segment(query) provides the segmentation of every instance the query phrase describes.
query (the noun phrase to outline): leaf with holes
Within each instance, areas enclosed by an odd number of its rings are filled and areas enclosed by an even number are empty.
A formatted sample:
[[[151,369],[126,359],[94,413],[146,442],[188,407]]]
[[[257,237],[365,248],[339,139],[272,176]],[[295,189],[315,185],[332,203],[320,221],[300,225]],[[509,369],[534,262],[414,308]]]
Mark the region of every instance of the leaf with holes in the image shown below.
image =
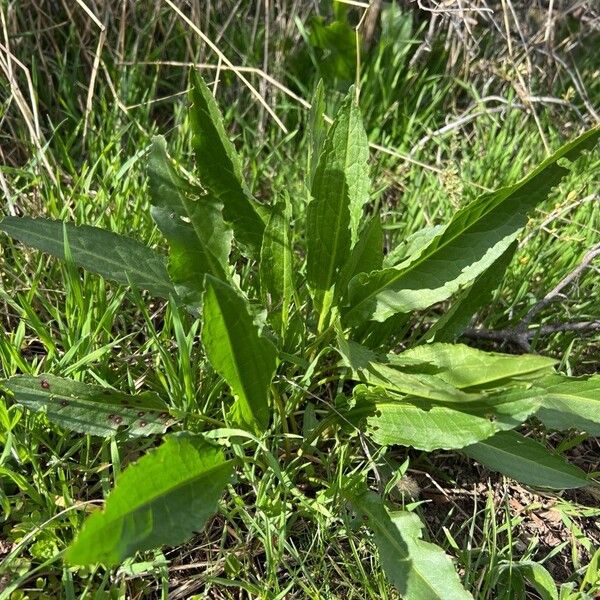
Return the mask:
[[[76,432],[106,437],[113,435],[120,431],[131,437],[164,433],[169,425],[174,422],[167,411],[167,407],[156,394],[150,392],[134,395],[127,394],[99,386],[79,382],[49,374],[42,374],[37,376],[21,375],[10,378],[3,384],[13,395],[15,401],[36,412],[42,412],[55,424]]]
[[[216,510],[218,500],[232,476],[233,462],[226,460],[222,450],[208,442],[200,435],[181,433],[168,436],[162,446],[153,450],[127,469],[118,477],[115,488],[108,496],[104,510],[91,515],[67,552],[66,561],[74,566],[101,563],[107,566],[117,565],[136,552],[152,549],[160,546],[181,544],[202,528],[205,522]]]

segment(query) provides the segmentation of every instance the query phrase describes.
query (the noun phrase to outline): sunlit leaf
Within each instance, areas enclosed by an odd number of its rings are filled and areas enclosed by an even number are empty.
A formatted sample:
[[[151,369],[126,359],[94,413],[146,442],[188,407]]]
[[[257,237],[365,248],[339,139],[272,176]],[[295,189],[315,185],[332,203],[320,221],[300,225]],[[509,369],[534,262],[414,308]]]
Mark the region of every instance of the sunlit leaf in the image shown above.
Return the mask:
[[[316,293],[316,304],[320,310],[327,301],[323,297],[331,292],[336,280],[336,274],[347,259],[352,245],[356,239],[364,205],[368,199],[369,186],[368,167],[368,144],[359,110],[352,89],[328,133],[315,173],[311,190],[312,199],[307,208],[307,278]]]
[[[513,257],[517,247],[516,240],[506,249],[502,255],[477,277],[469,287],[461,291],[445,314],[441,316],[423,337],[423,341],[450,342],[458,338],[469,325],[472,319],[480,309],[486,306],[491,298],[494,291],[500,284]]]
[[[225,380],[230,387],[235,398],[232,416],[237,423],[258,433],[263,432],[268,426],[270,414],[269,409],[268,392],[277,364],[277,352],[272,343],[260,334],[250,315],[245,300],[229,285],[211,276],[207,276],[203,301],[203,317],[202,340],[207,356],[212,366]]]
[[[259,256],[266,219],[262,215],[267,212],[251,195],[244,181],[239,157],[224,128],[221,113],[209,88],[199,74],[193,72],[191,80],[192,84],[190,95],[192,104],[189,113],[192,132],[192,144],[196,157],[196,172],[206,192],[206,199],[223,205],[223,217],[232,226],[236,241],[253,257]]]
[[[586,378],[570,378],[558,375],[554,375],[541,381],[540,385],[545,392],[540,409],[536,415],[547,427],[560,430],[575,429],[586,432],[594,436],[600,437],[600,375],[596,375]]]
[[[350,501],[365,523],[373,532],[378,549],[381,563],[387,576],[404,600],[472,600],[472,596],[464,589],[451,560],[441,548],[422,539],[423,525],[416,514],[405,511],[388,512],[381,498],[373,492],[366,491],[350,496]]]
[[[327,131],[324,119],[325,106],[324,89],[323,81],[319,80],[312,99],[308,122],[308,172],[308,187],[311,188],[318,163],[320,154]]]
[[[104,510],[95,513],[90,516],[67,553],[66,560],[69,564],[82,565],[101,563],[107,566],[118,565],[136,552],[153,549],[162,545],[175,545],[183,543],[203,527],[206,520],[216,511],[218,499],[231,479],[234,462],[226,460],[222,450],[206,441],[202,436],[182,433],[168,436],[163,445],[144,456],[136,463],[130,466],[118,477],[115,488],[108,496]]]
[[[546,376],[553,374],[556,360],[538,355],[513,355],[494,352],[486,352],[461,344],[432,343],[417,346],[399,354],[388,354],[386,358],[391,365],[404,372],[433,375],[458,388],[475,390],[492,389],[520,382],[537,381]]]
[[[381,388],[371,388],[361,385],[355,389],[354,394],[359,405],[363,402],[375,406],[376,414],[368,418],[368,430],[373,439],[381,445],[402,445],[428,451],[439,449],[458,449],[490,437],[499,431],[512,429],[518,426],[538,409],[543,392],[536,388],[508,390],[487,394],[475,401],[461,404],[441,404],[419,398],[399,395]]]
[[[566,144],[518,183],[481,196],[458,211],[447,226],[422,249],[416,258],[405,264],[354,277],[350,285],[350,305],[345,317],[348,324],[369,320],[383,321],[395,314],[424,309],[447,299],[463,287],[469,285],[503,255],[525,225],[530,211],[547,197],[550,192],[570,170],[558,162],[562,159],[574,160],[584,151],[594,147],[600,134],[599,125]]]

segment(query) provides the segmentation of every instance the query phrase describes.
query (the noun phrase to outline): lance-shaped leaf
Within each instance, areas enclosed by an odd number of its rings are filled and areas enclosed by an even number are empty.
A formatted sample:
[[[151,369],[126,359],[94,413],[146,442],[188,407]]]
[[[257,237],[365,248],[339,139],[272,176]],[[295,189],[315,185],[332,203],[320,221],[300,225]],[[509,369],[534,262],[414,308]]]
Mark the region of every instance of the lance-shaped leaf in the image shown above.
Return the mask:
[[[231,479],[233,463],[227,460],[220,448],[209,443],[201,436],[182,433],[168,436],[164,444],[146,455],[136,463],[130,466],[118,477],[115,488],[108,496],[104,510],[95,513],[90,516],[67,553],[66,560],[69,564],[82,565],[101,563],[107,566],[117,565],[136,552],[152,549],[164,545],[178,545],[188,540],[193,534],[201,529],[208,518],[216,511],[218,499]]]
[[[324,139],[327,131],[324,119],[325,106],[324,89],[323,81],[319,80],[311,104],[308,123],[308,187],[311,188],[318,163]]]
[[[340,337],[337,342],[345,363],[352,369],[352,376],[359,381],[416,398],[426,399],[439,403],[460,405],[479,402],[485,398],[484,391],[535,380],[553,372],[554,359],[536,356],[517,356],[485,352],[457,344],[431,344],[416,347],[397,355],[393,354],[378,358],[374,352],[352,341],[347,341]]]
[[[368,198],[369,184],[367,161],[368,157],[368,145],[359,110],[354,99],[354,94],[351,90],[334,123],[330,129],[314,177],[311,191],[312,199],[307,208],[307,276],[310,284],[316,292],[318,307],[323,303],[322,296],[330,291],[335,282],[337,272],[346,261],[352,244],[356,239],[364,205]]]
[[[468,285],[504,254],[526,223],[528,213],[547,197],[549,193],[570,170],[558,163],[560,159],[574,160],[584,151],[594,147],[600,134],[599,125],[566,144],[518,183],[481,196],[457,212],[447,226],[429,242],[416,259],[402,265],[355,277],[350,284],[350,306],[345,316],[348,323],[358,323],[364,320],[384,321],[394,314],[424,309],[447,299],[462,287]]]
[[[380,216],[375,214],[360,232],[359,239],[353,247],[346,261],[340,271],[336,283],[336,291],[340,296],[344,296],[347,292],[347,288],[348,284],[353,277],[360,273],[366,273],[381,268],[383,260],[383,232]]]
[[[206,276],[203,300],[203,317],[202,340],[207,356],[214,369],[221,375],[230,387],[235,398],[232,416],[237,423],[257,433],[263,432],[268,427],[269,419],[268,391],[277,365],[277,354],[276,349],[271,342],[261,335],[250,314],[245,300],[230,286],[211,276]]]
[[[470,394],[460,390],[438,377],[424,373],[407,373],[383,363],[371,363],[366,367],[353,372],[353,377],[357,380],[373,386],[377,386],[416,398],[430,400],[445,404],[461,404],[479,401],[482,396],[476,393]]]
[[[232,225],[236,241],[252,256],[259,257],[265,223],[261,215],[265,210],[253,198],[243,180],[240,160],[224,128],[221,113],[210,90],[199,74],[193,73],[192,78],[190,120],[193,137],[192,143],[196,158],[196,170],[199,178],[207,193],[206,198],[223,205],[223,217]]]
[[[153,219],[170,244],[169,271],[182,300],[186,305],[198,310],[202,291],[203,277],[207,273],[224,280],[228,277],[228,258],[231,250],[232,232],[223,220],[222,205],[211,196],[204,195],[199,189],[193,187],[177,174],[167,155],[166,143],[163,137],[156,137],[153,142],[149,162],[149,174]]]
[[[130,437],[163,433],[173,421],[167,411],[167,407],[156,394],[150,392],[134,395],[130,395],[96,385],[87,384],[49,374],[42,374],[37,376],[20,375],[10,378],[3,384],[14,396],[15,401],[36,412],[42,412],[54,423],[67,429],[81,433],[107,437],[122,431]]]
[[[547,450],[542,444],[513,431],[504,431],[476,444],[463,449],[464,453],[483,465],[528,485],[557,489],[564,489],[575,488],[590,485],[585,472],[574,465],[568,463],[561,457]]]
[[[537,381],[554,373],[555,359],[536,355],[514,355],[483,351],[461,344],[432,343],[415,347],[400,354],[388,354],[386,358],[390,365],[404,372],[433,375],[460,389],[479,390],[499,388],[505,385],[522,382]]]
[[[506,390],[487,394],[476,401],[460,404],[438,404],[419,398],[399,395],[381,388],[370,388],[360,385],[353,391],[359,405],[364,402],[368,406],[375,406],[376,414],[368,418],[368,430],[373,439],[381,445],[403,445],[427,451],[438,449],[458,449],[490,437],[500,431],[512,429],[518,426],[538,409],[543,392],[535,388]]]
[[[472,600],[472,596],[462,586],[451,559],[441,548],[422,539],[423,524],[416,514],[405,511],[388,512],[381,498],[373,492],[366,491],[349,496],[353,507],[373,532],[375,542],[379,551],[380,560],[386,575],[404,600]]]
[[[500,284],[513,257],[518,244],[515,240],[495,262],[490,265],[483,273],[477,277],[471,285],[460,293],[448,310],[427,332],[423,338],[422,342],[451,342],[458,338],[469,325],[472,319],[480,309],[487,305],[494,291]]]
[[[558,375],[554,375],[541,381],[538,385],[545,391],[540,409],[536,416],[549,428],[561,430],[572,429],[580,430],[594,436],[600,437],[600,375],[595,375],[588,378],[570,378]]]
[[[292,217],[291,206],[287,197],[285,202],[276,205],[273,209],[264,233],[259,268],[262,296],[268,306],[279,314],[282,332],[288,322],[290,305],[294,291],[294,284],[292,238],[290,224]]]
[[[534,587],[542,600],[559,600],[559,595],[557,587],[552,575],[539,563],[527,560],[521,560],[517,562],[511,560],[505,562],[502,566],[499,582],[498,591],[510,589],[514,591],[515,577],[520,577]],[[508,585],[504,584],[505,580]]]
[[[7,216],[0,223],[0,230],[22,242],[61,259],[65,259],[65,232],[72,261],[78,266],[124,285],[132,285],[137,288],[147,290],[153,295],[165,298],[175,295],[175,290],[169,278],[163,256],[136,240],[100,228],[89,226],[80,226],[42,218],[15,217]]]

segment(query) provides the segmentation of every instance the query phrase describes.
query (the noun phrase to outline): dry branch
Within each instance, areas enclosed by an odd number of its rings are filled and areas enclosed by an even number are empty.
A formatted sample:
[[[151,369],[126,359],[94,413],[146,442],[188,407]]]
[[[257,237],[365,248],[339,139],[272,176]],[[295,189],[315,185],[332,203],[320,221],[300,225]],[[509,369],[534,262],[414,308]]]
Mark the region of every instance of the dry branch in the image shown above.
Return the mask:
[[[578,265],[564,277],[561,281],[530,309],[515,327],[498,330],[493,330],[482,328],[467,328],[463,333],[463,337],[509,343],[527,352],[531,351],[531,340],[540,336],[544,336],[566,331],[585,333],[600,331],[600,320],[596,320],[576,322],[554,323],[531,328],[530,325],[533,320],[541,311],[554,302],[566,298],[562,291],[578,280],[596,257],[600,255],[600,243],[588,251]]]

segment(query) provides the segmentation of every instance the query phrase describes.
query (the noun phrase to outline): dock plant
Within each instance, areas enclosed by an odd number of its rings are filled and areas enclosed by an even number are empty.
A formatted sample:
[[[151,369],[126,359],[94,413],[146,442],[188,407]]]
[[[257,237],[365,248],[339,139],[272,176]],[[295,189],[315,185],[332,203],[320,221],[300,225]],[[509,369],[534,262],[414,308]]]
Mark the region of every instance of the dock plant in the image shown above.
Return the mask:
[[[307,126],[308,156],[297,173],[307,192],[302,198],[291,192],[260,202],[253,196],[212,94],[200,76],[192,75],[189,116],[196,166],[187,172],[170,159],[164,137],[155,137],[146,157],[151,214],[168,247],[168,256],[133,239],[96,227],[29,217],[4,217],[0,229],[13,238],[131,289],[138,299],[158,298],[189,315],[181,322],[199,325],[199,360],[206,361],[218,383],[211,401],[221,406],[222,419],[204,414],[205,397],[186,410],[175,409],[152,390],[133,394],[48,373],[14,375],[1,384],[6,396],[68,430],[130,443],[133,438],[147,437],[149,450],[121,472],[102,509],[88,516],[64,556],[67,565],[118,565],[136,553],[185,542],[218,511],[222,496],[246,485],[249,470],[279,480],[283,503],[305,516],[318,509],[332,525],[374,537],[386,575],[405,599],[470,599],[448,554],[429,541],[415,505],[394,502],[390,491],[403,470],[386,458],[398,445],[426,452],[449,449],[530,486],[557,490],[595,485],[589,475],[518,430],[531,417],[553,430],[576,428],[591,435],[600,435],[600,377],[572,378],[557,373],[555,359],[532,354],[514,355],[481,350],[456,341],[502,280],[529,217],[568,172],[572,162],[595,147],[600,133],[597,126],[565,144],[517,183],[484,194],[458,208],[448,223],[421,230],[396,247],[386,248],[381,216],[372,210],[368,144],[355,89],[351,89],[331,127],[324,120],[323,88],[317,88]],[[305,477],[333,446],[341,455],[364,450],[369,468],[358,470],[342,461],[335,477]],[[415,330],[413,316],[426,314],[429,327]]]

